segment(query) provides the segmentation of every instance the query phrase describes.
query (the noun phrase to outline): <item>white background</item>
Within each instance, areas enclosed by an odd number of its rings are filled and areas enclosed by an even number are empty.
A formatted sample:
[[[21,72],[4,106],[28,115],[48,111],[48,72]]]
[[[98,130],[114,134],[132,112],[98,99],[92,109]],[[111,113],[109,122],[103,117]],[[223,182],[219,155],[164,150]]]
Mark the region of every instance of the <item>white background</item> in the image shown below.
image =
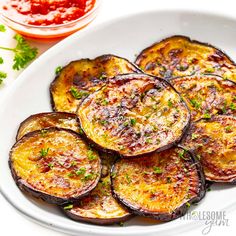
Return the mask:
[[[96,20],[88,27],[95,27],[96,25],[114,18],[138,12],[157,9],[194,9],[205,10],[213,12],[217,12],[223,14],[227,14],[236,18],[236,2],[232,0],[161,0],[104,0],[99,14]],[[0,220],[0,235],[6,235],[43,236],[65,236],[65,235],[42,227],[30,221],[18,213],[15,209],[10,206],[4,198],[0,194],[0,205],[1,209]],[[7,90],[11,85],[17,79],[17,75],[22,72],[16,72],[11,69],[13,56],[12,53],[0,51],[0,56],[4,57],[5,63],[0,66],[0,70],[7,72],[8,77],[0,88],[0,100],[7,92]],[[226,212],[226,218],[229,219],[229,226],[225,227],[213,226],[213,227],[208,235],[236,235],[236,211],[231,212]],[[0,33],[0,46],[13,46],[15,42],[12,38],[15,33],[8,28],[6,33]],[[31,43],[39,48],[40,54],[47,50],[50,47],[57,43],[56,41],[45,43],[41,43],[33,41]],[[202,228],[191,231],[191,235],[202,235]],[[184,233],[180,236],[189,235]],[[1,130],[1,134],[5,133]],[[236,47],[235,52],[236,54]]]

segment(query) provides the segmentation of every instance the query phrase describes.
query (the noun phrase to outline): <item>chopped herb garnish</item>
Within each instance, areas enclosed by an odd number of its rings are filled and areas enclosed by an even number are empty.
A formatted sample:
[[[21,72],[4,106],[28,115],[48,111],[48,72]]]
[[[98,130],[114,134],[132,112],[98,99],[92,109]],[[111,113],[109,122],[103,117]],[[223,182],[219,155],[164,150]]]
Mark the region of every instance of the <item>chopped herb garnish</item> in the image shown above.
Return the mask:
[[[125,177],[129,185],[131,182],[131,180],[128,174],[126,174]]]
[[[154,165],[153,170],[153,171],[155,174],[159,174],[163,173],[163,170],[160,169],[160,167],[155,167]]]
[[[195,156],[198,158],[199,161],[201,158],[201,156],[199,154]]]
[[[88,175],[87,173],[84,177],[84,180],[88,181],[86,180],[91,180],[94,176],[94,174],[90,173]]]
[[[47,130],[43,129],[39,131],[41,132],[40,133],[43,138],[48,132]]]
[[[99,79],[101,79],[102,80],[107,78],[108,77],[104,74],[100,75]]]
[[[65,205],[64,210],[69,210],[73,208],[73,204],[71,204],[66,206]]]
[[[235,97],[234,95],[233,100],[236,100],[236,96]]]
[[[91,160],[95,160],[97,157],[92,150],[88,150],[88,159]]]
[[[104,125],[108,124],[108,121],[106,120],[102,120],[101,119],[100,124]]]
[[[187,65],[189,64],[185,64],[181,65],[177,65],[177,67],[176,67],[179,71],[183,71],[187,70],[189,66]]]
[[[82,135],[84,134],[84,132],[82,128],[79,128],[78,131],[79,134]]]
[[[226,107],[227,105],[225,101],[224,105],[221,110],[222,110],[222,113],[225,114],[227,112]]]
[[[0,48],[1,49],[11,51],[15,54],[13,59],[14,63],[12,67],[13,67],[14,70],[20,70],[21,68],[25,68],[28,63],[32,61],[36,57],[38,52],[37,48],[32,48],[22,36],[18,34],[17,33],[14,37],[14,38],[17,42],[17,44],[15,48],[1,47]]]
[[[84,167],[82,167],[74,173],[76,173],[76,175],[80,175],[85,174],[86,170],[86,168]]]
[[[203,118],[208,119],[212,118],[211,117],[211,114],[207,112],[203,114]]]
[[[206,152],[210,154],[214,153],[213,152],[213,150],[211,149],[207,149]]]
[[[121,144],[119,147],[119,150],[123,150],[124,148],[123,144],[122,146]]]
[[[129,127],[129,122],[127,121],[126,120],[123,124],[123,126],[127,127],[128,125]]]
[[[207,192],[211,191],[211,188],[209,186],[207,189]]]
[[[134,126],[136,123],[137,122],[136,119],[133,118],[130,120],[131,126]]]
[[[72,86],[70,90],[71,93],[74,98],[79,99],[80,99],[85,96],[88,96],[90,94],[88,92],[84,91],[83,90],[79,91],[74,87]]]
[[[192,205],[188,202],[187,201],[186,205],[188,208]]]
[[[4,62],[3,58],[1,56],[0,58],[0,64],[3,64]]]
[[[184,160],[188,160],[188,158],[185,158],[185,150],[183,150],[178,153],[179,157],[183,159]]]
[[[155,104],[151,107],[155,110],[157,110],[157,105]]]
[[[67,175],[69,177],[74,177],[74,173],[72,172]]]
[[[146,143],[151,144],[152,143],[152,139],[151,138],[147,138],[145,141]]]
[[[236,110],[236,105],[233,103],[231,103],[229,107],[230,107],[231,110]]]
[[[109,104],[108,100],[104,99],[103,100],[101,103],[104,107],[105,106]]]
[[[49,166],[51,170],[54,166],[54,164],[52,163],[48,163],[48,168]]]
[[[212,73],[216,70],[212,67],[208,67],[210,68],[206,68],[205,72],[208,73]]]
[[[119,222],[119,226],[122,227],[124,226],[124,222]]]
[[[6,27],[4,25],[0,24],[0,32],[6,32]]]
[[[112,172],[111,175],[112,178],[115,178],[116,177],[116,173]]]
[[[55,74],[57,75],[61,72],[62,68],[62,66],[58,66],[55,70]]]
[[[8,75],[4,72],[0,71],[0,84],[2,84],[4,78],[5,79],[7,76]]]
[[[190,99],[190,101],[191,105],[197,109],[198,109],[202,106],[201,105],[199,102],[194,99]]]
[[[225,130],[228,132],[230,132],[232,130],[232,126],[228,126],[224,128],[226,129]]]
[[[173,107],[173,103],[169,98],[168,103],[168,105],[170,108]]]
[[[70,167],[76,166],[77,164],[77,162],[73,160],[70,164]]]
[[[48,156],[49,148],[45,149],[43,147],[40,151],[40,155],[43,157],[45,157],[47,154]]]
[[[199,137],[199,135],[194,133],[192,133],[191,137],[193,140]]]

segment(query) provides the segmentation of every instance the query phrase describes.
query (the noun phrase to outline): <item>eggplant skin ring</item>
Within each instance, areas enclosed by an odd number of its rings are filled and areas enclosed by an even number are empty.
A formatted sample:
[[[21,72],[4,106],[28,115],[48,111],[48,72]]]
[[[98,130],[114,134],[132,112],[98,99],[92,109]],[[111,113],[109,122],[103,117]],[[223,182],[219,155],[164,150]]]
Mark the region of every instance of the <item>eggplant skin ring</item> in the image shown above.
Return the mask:
[[[204,119],[192,124],[186,135],[182,141],[182,145],[189,149],[193,150],[197,155],[203,167],[204,172],[207,180],[215,182],[236,183],[236,121],[236,117],[223,115],[218,115],[220,116],[215,116],[208,120]]]
[[[89,195],[84,197],[80,200],[74,204],[68,204],[61,208],[66,215],[72,219],[76,221],[86,222],[95,224],[100,225],[109,225],[124,222],[129,219],[133,216],[127,209],[122,206],[113,198],[111,189],[110,174],[110,170],[112,165],[117,157],[116,156],[103,153],[100,153],[103,168],[102,169],[102,176],[98,184],[95,189],[91,191]]]
[[[137,73],[141,72],[136,65],[133,64],[126,59],[113,55],[103,55],[93,59],[82,59],[75,61],[71,62],[62,69],[51,84],[50,87],[51,103],[54,111],[66,112],[75,113],[78,105],[86,96],[102,87],[109,79],[119,74],[131,73],[133,72]]]
[[[169,78],[174,77],[187,76],[192,75],[196,73],[201,74],[215,74],[221,76],[226,79],[230,79],[236,82],[236,65],[234,61],[227,55],[219,49],[211,45],[193,40],[185,36],[172,36],[152,45],[149,47],[143,50],[137,58],[135,63],[145,72],[149,74],[163,78]]]
[[[62,204],[75,201],[86,195],[95,188],[100,178],[101,170],[101,162],[98,154],[90,148],[88,144],[84,142],[78,134],[70,130],[55,128],[47,128],[49,129],[35,131],[27,134],[20,139],[12,148],[10,152],[9,163],[13,178],[20,189],[29,193],[33,196],[44,200],[49,203],[56,204]]]
[[[224,80],[222,77],[213,75],[204,75],[200,76],[196,75],[196,76],[183,77],[170,79],[169,81],[178,92],[179,92],[191,111],[191,121],[196,121],[202,118],[211,118],[211,116],[218,114],[236,115],[236,83],[232,81],[228,80]]]
[[[156,153],[138,158],[120,158],[113,166],[111,176],[113,195],[118,201],[129,209],[134,213],[138,215],[154,218],[163,221],[168,221],[173,220],[184,215],[192,203],[199,202],[205,195],[205,180],[200,163],[196,159],[193,154],[180,147],[174,147],[159,153]]]
[[[132,156],[137,156],[155,151],[160,151],[168,148],[179,142],[189,124],[190,114],[186,105],[182,100],[180,96],[170,84],[164,80],[144,74],[129,74],[125,75],[120,75],[113,78],[104,87],[85,98],[78,108],[77,114],[81,126],[87,138],[97,145],[100,148],[105,151],[114,151],[125,157]]]
[[[21,123],[18,130],[16,138],[17,141],[27,133],[37,130],[40,130],[51,127],[56,127],[61,128],[70,129],[78,133],[80,132],[77,121],[77,117],[75,114],[62,112],[48,112],[44,113],[40,113],[36,114],[30,116]]]

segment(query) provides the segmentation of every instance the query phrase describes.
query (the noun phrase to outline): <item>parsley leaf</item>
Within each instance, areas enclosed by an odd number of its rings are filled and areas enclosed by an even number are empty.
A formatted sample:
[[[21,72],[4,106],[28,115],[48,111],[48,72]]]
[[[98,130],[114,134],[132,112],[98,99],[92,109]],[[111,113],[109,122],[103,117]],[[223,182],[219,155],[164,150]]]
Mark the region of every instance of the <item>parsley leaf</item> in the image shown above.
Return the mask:
[[[6,32],[6,27],[5,26],[1,24],[0,27],[0,32]]]
[[[84,96],[88,96],[90,94],[87,92],[82,90],[80,91],[77,90],[77,88],[72,86],[70,90],[71,93],[74,98],[79,99],[80,99]]]
[[[37,56],[38,52],[37,48],[34,48],[30,46],[27,42],[21,35],[17,34],[14,37],[14,38],[17,42],[17,44],[15,48],[1,47],[0,48],[0,49],[7,50],[14,52],[14,60],[13,58],[14,63],[12,67],[15,70],[19,70],[26,67],[28,63],[32,61]]]
[[[0,58],[0,64],[3,64],[4,62],[3,58],[1,56]]]
[[[160,167],[155,167],[154,165],[153,170],[155,171],[152,171],[156,174],[160,174],[163,173],[163,170],[160,169]]]
[[[0,86],[2,84],[3,80],[4,79],[8,76],[7,75],[5,72],[1,71],[0,72]]]
[[[43,147],[40,151],[40,155],[43,157],[47,156],[49,151],[49,148],[45,149]]]

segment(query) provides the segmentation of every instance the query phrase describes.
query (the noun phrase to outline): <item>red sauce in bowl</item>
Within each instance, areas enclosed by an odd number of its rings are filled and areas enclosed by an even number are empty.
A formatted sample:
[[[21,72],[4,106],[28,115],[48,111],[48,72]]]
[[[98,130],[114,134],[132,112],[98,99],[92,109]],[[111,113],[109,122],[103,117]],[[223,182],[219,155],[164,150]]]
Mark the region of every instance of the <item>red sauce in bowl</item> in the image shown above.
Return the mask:
[[[82,17],[94,7],[96,0],[8,0],[3,7],[4,14],[14,20],[22,23],[37,26],[52,26],[64,24],[74,21]]]

